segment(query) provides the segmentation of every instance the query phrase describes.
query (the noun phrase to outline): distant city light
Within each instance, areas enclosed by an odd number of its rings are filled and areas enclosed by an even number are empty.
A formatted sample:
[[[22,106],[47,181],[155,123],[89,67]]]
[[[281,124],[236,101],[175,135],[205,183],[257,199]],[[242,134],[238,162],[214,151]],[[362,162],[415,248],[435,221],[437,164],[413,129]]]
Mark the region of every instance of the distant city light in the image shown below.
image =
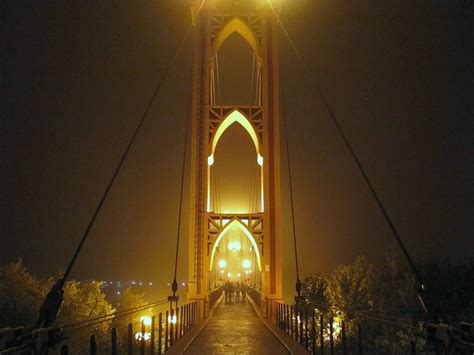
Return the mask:
[[[227,264],[225,260],[220,260],[218,264],[220,268],[225,268]]]
[[[230,277],[228,278],[232,277],[232,273],[229,272],[227,275],[227,277]]]
[[[241,277],[241,273],[239,273],[238,272],[237,277]]]
[[[251,264],[250,260],[244,260],[242,264],[244,268],[248,268],[252,265]]]

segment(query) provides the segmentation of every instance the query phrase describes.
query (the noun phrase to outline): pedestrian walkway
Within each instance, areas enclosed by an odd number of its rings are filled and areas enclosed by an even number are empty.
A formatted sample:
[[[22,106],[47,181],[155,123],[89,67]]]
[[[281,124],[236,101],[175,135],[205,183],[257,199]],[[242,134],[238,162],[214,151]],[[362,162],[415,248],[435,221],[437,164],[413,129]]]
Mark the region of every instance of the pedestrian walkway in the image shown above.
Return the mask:
[[[273,334],[268,329],[255,312],[247,299],[245,303],[221,303],[214,312],[211,318],[203,330],[189,347],[185,354],[289,354],[287,350]]]

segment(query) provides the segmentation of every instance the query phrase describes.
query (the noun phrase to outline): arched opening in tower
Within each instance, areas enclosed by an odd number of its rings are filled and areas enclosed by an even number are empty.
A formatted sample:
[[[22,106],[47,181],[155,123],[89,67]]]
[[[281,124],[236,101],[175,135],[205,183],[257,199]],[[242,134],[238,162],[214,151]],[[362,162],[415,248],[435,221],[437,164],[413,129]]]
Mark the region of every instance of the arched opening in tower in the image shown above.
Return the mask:
[[[234,32],[226,39],[218,50],[214,59],[214,67],[211,74],[211,102],[215,105],[257,105],[260,100],[260,71],[258,63],[258,58],[253,49],[242,35],[238,32]]]
[[[237,283],[242,283],[246,285],[261,288],[261,258],[257,243],[247,230],[237,220],[229,223],[228,228],[225,228],[216,240],[215,244],[212,248],[208,279],[209,281],[208,288],[211,290],[222,285],[226,282]]]
[[[248,132],[238,123],[234,122],[222,135],[217,145],[214,158],[214,161],[210,175],[210,210],[217,213],[251,213],[260,212],[261,208],[261,171],[260,167],[257,163],[255,146]]]

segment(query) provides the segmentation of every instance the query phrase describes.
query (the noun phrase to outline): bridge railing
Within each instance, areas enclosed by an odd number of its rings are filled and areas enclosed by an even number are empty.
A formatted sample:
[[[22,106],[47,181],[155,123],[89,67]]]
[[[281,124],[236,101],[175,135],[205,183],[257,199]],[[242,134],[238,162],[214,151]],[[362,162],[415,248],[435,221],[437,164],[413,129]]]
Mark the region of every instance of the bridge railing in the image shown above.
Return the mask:
[[[224,287],[222,286],[220,286],[216,288],[209,293],[209,299],[208,303],[209,305],[209,309],[217,302],[222,295],[224,291]]]
[[[354,322],[326,317],[322,314],[316,314],[315,310],[310,310],[306,307],[297,307],[291,304],[287,304],[277,301],[269,300],[268,311],[268,315],[274,324],[290,336],[303,347],[302,348],[312,354],[320,353],[339,354],[362,354],[364,351],[364,345],[362,328]],[[407,347],[407,353],[416,354],[416,345],[413,340]],[[370,349],[365,349],[366,353]]]
[[[196,300],[180,307],[171,309],[151,317],[151,323],[146,325],[144,321],[136,323],[129,323],[125,329],[112,328],[110,331],[109,345],[100,347],[106,349],[109,354],[116,355],[120,352],[130,355],[138,353],[143,354],[163,354],[174,345],[177,341],[191,330],[199,321],[203,314],[204,305],[200,305],[202,300]],[[90,336],[89,353],[93,355],[105,352],[99,349],[99,345],[95,334]],[[60,349],[60,354],[69,354],[69,347],[67,341]],[[123,339],[122,331],[126,342],[119,342],[119,334]]]
[[[262,295],[256,288],[250,287],[247,292],[248,292],[249,297],[254,301],[257,306],[261,308],[262,306]]]

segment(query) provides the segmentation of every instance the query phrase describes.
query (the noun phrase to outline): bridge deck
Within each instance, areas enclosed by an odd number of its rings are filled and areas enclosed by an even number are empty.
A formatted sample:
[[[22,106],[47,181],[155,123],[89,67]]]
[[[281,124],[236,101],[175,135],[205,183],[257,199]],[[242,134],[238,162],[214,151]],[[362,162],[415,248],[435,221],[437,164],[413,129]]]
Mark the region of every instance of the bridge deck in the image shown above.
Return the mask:
[[[255,312],[247,299],[245,303],[221,303],[214,312],[211,318],[203,330],[189,347],[185,353],[188,354],[289,354],[287,350],[273,334],[268,329]]]

